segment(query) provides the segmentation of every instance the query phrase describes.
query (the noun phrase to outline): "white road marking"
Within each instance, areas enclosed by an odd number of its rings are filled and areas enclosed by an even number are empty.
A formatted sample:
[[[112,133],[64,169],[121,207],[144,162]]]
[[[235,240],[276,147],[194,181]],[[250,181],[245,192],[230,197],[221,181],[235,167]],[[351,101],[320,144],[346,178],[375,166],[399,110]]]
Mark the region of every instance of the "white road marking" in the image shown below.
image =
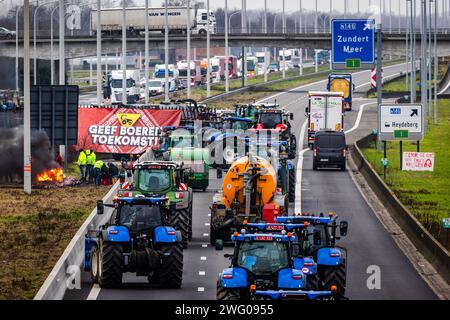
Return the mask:
[[[354,126],[350,129],[346,131],[345,130],[345,135],[346,134],[350,133],[358,128],[362,117],[363,112],[365,107],[372,104],[376,104],[377,102],[373,101],[375,102],[371,102],[363,104],[360,107],[356,121]]]
[[[444,93],[448,88],[449,90],[450,85],[450,81],[449,81],[446,87],[437,94],[440,95]]]
[[[205,290],[205,288],[203,287],[198,287],[197,291],[200,292],[204,292]]]
[[[208,233],[204,233],[203,235],[204,237],[208,237],[210,235]]]
[[[207,257],[206,256],[202,256],[201,255],[200,260],[205,261],[207,260]]]
[[[293,213],[301,213],[301,204],[302,180],[303,158],[304,153],[309,150],[309,148],[305,148],[307,149],[299,150],[297,159],[298,157],[296,172],[296,177],[295,200],[295,212]],[[298,146],[303,146],[307,124],[309,120],[305,120],[302,126],[299,140],[297,143]]]
[[[208,217],[211,217],[211,214],[209,212]]]
[[[205,223],[205,226],[210,226],[210,223]]]
[[[206,272],[204,271],[199,271],[199,276],[205,276],[206,274]]]
[[[87,300],[96,300],[99,294],[101,289],[99,285],[98,284],[94,284],[87,298]]]
[[[202,244],[203,249],[204,248],[207,248],[209,246],[206,244]]]

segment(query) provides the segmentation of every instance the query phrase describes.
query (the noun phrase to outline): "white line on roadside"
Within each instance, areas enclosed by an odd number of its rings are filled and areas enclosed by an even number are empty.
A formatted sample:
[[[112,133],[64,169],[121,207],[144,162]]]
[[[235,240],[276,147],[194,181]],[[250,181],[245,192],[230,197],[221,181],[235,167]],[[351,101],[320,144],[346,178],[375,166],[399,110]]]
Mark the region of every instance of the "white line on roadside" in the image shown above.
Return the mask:
[[[99,285],[98,284],[94,284],[87,298],[87,300],[96,300],[99,294],[101,289]]]
[[[450,81],[449,81],[444,89],[439,92],[438,95],[440,95],[444,93],[448,88],[449,90],[450,85]]]
[[[296,178],[295,201],[295,212],[293,213],[301,213],[301,203],[302,181],[303,158],[304,153],[310,149],[308,148],[301,150],[299,148],[297,165],[296,172]],[[303,146],[303,144],[305,136],[306,128],[308,122],[307,118],[303,124],[301,130],[299,141],[297,143],[298,146]]]
[[[202,244],[203,249],[204,248],[207,248],[209,246],[206,244]]]
[[[205,226],[208,226],[206,227],[210,226],[210,223],[205,223]]]
[[[199,276],[205,276],[206,274],[206,272],[204,271],[199,271]]]
[[[355,122],[355,125],[350,129],[346,131],[345,130],[345,135],[346,134],[350,133],[358,128],[362,117],[363,112],[365,107],[372,104],[376,104],[377,102],[373,101],[375,102],[371,102],[363,104],[360,107],[357,118]]]
[[[208,237],[210,235],[208,233],[204,233],[203,235],[204,237]]]
[[[206,261],[207,259],[207,257],[205,256],[201,256],[200,259],[202,261]]]
[[[205,288],[203,287],[198,287],[197,291],[200,292],[204,292],[205,290]]]

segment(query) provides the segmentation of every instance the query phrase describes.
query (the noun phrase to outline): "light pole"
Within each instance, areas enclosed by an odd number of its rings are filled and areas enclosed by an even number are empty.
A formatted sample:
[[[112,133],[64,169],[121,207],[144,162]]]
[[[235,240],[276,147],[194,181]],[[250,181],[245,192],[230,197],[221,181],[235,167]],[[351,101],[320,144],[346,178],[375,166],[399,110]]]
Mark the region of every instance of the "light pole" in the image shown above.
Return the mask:
[[[432,80],[432,1],[434,0],[429,0],[429,13],[427,25],[428,31],[428,77],[429,81],[428,92],[429,97],[428,98],[429,102],[428,109],[430,119],[433,116],[432,111],[433,103],[432,98],[433,100],[432,90],[433,86],[431,82]]]
[[[318,0],[315,0],[315,22],[314,20],[315,32],[317,35],[318,31]]]
[[[53,27],[54,23],[53,21],[54,17],[54,13],[58,7],[58,6],[54,8],[53,8],[51,12],[50,27],[50,47],[51,45],[50,53],[50,57],[51,81],[51,85],[52,85],[56,84],[54,82],[54,34]]]
[[[283,63],[282,78],[285,79],[286,77],[286,61],[285,52],[286,50],[287,49],[283,48]],[[285,0],[283,0],[283,34],[286,34],[286,22],[285,5]]]
[[[22,7],[17,6],[16,11],[16,52],[15,67],[16,73],[15,71],[16,77],[15,76],[16,85],[16,91],[19,92],[19,27],[18,16],[19,12]]]
[[[243,58],[242,65],[244,70],[243,75],[244,87],[247,86],[247,75],[248,71],[247,64],[247,49],[244,45],[243,50]],[[242,6],[241,25],[242,30],[243,28],[243,33],[247,33],[247,26],[246,7],[246,0],[242,0]]]
[[[168,58],[169,52],[169,47],[168,49],[169,44],[168,35],[169,31],[168,26],[168,2],[169,1],[165,0],[165,102],[169,102],[169,80],[168,82],[169,72],[168,68],[169,60],[169,56]]]
[[[101,1],[97,0],[97,54],[97,102],[100,107],[102,104],[102,59],[101,54],[102,48],[102,44],[101,35],[102,37],[101,28]]]
[[[40,8],[50,3],[44,3],[42,4],[37,6],[34,11],[33,20],[33,37],[34,41],[33,46],[33,60],[34,62],[33,67],[34,81],[34,85],[37,85],[37,72],[38,74],[37,65],[37,48],[36,44],[37,30],[37,22],[36,15]]]
[[[268,80],[268,75],[267,71],[268,67],[267,51],[267,47],[264,47],[264,82],[267,82]],[[264,33],[267,34],[267,0],[264,0]]]
[[[59,0],[59,62],[59,84],[61,85],[65,85],[65,44],[64,40],[65,36],[65,28],[64,13],[65,5],[64,0]]]
[[[426,30],[427,22],[427,13],[426,0],[421,0],[421,21],[422,19],[421,28],[421,82],[421,99],[423,107],[426,111],[428,110],[427,89],[427,34]],[[427,126],[427,112],[424,112],[425,116],[425,122],[424,120],[425,129]]]
[[[229,16],[228,21],[229,33],[232,33],[231,26],[231,18],[235,15],[240,13],[240,11],[235,11],[237,12],[234,12],[230,15]]]
[[[299,15],[299,33],[302,33],[302,17],[303,13],[302,4],[302,0],[300,0],[299,3],[300,8]]]
[[[24,193],[31,194],[31,150],[31,146],[30,139],[31,141],[30,114],[30,66],[29,41],[30,43],[29,30],[30,27],[29,22],[29,0],[24,0],[23,12],[23,21],[24,34],[23,38],[24,54]]]
[[[127,65],[126,44],[127,39],[126,20],[126,1],[122,0],[122,104],[125,105],[127,104],[127,81],[126,71]]]
[[[187,33],[187,86],[187,96],[189,100],[191,97],[191,26],[191,13],[190,0],[187,0],[187,10],[188,8],[187,17],[187,24],[186,26],[187,30],[186,35]],[[227,42],[228,40],[226,35],[226,37],[226,44],[228,44]]]
[[[207,0],[207,21],[208,25],[207,30],[207,76],[207,98],[209,98],[211,94],[211,71],[210,52],[210,29],[209,25],[210,19],[210,0]]]
[[[144,70],[145,74],[145,92],[144,94],[145,104],[149,104],[149,50],[149,10],[148,12],[149,4],[149,0],[145,0],[145,53],[145,66]],[[188,18],[189,16],[189,4],[188,6]],[[189,91],[188,93],[188,99],[189,97]]]
[[[437,48],[437,31],[438,9],[438,0],[434,0],[434,10],[435,8],[434,17],[434,125],[438,125],[438,100],[437,95],[438,85],[437,80],[438,70],[438,66],[439,62]]]
[[[225,61],[225,87],[225,91],[229,93],[229,53],[228,34],[229,32],[228,27],[229,29],[228,20],[228,0],[225,0]],[[190,65],[189,68],[190,70]]]

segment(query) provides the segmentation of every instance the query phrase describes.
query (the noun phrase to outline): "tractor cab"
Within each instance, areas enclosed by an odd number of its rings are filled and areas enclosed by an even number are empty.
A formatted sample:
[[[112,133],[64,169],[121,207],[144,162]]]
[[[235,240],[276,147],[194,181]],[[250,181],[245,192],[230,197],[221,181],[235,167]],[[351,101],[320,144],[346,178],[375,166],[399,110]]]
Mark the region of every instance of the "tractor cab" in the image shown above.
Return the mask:
[[[90,272],[92,281],[106,288],[121,286],[123,273],[130,272],[134,273],[138,276],[147,276],[150,283],[157,283],[164,287],[180,288],[182,279],[183,265],[177,261],[183,261],[182,234],[170,225],[171,216],[176,215],[176,208],[170,205],[166,197],[115,197],[112,204],[105,204],[100,200],[97,204],[97,214],[103,215],[105,207],[114,208],[107,224],[101,226],[96,230],[89,230],[85,237],[85,251],[84,270]]]
[[[276,290],[280,289],[295,290],[299,290],[306,287],[306,274],[301,270],[295,269],[291,251],[291,247],[294,242],[296,237],[293,233],[282,234],[268,233],[261,233],[247,234],[243,229],[241,233],[235,232],[231,238],[235,242],[234,253],[231,255],[224,255],[231,259],[231,266],[223,271],[220,275],[218,284],[217,293],[218,298],[227,299],[235,297],[239,299],[249,299],[251,291],[260,290]]]

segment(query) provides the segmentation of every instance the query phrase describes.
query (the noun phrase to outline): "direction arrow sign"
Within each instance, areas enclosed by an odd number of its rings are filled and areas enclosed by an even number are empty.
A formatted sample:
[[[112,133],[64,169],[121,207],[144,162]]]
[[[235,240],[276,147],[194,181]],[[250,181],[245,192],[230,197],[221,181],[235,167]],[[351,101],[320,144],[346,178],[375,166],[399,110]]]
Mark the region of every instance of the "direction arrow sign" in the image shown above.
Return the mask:
[[[373,68],[375,61],[375,19],[332,19],[332,63],[334,69],[355,68]]]
[[[380,137],[382,141],[405,140],[417,141],[423,139],[423,110],[422,105],[414,104],[396,104],[392,105],[382,105],[378,108],[380,123]]]

